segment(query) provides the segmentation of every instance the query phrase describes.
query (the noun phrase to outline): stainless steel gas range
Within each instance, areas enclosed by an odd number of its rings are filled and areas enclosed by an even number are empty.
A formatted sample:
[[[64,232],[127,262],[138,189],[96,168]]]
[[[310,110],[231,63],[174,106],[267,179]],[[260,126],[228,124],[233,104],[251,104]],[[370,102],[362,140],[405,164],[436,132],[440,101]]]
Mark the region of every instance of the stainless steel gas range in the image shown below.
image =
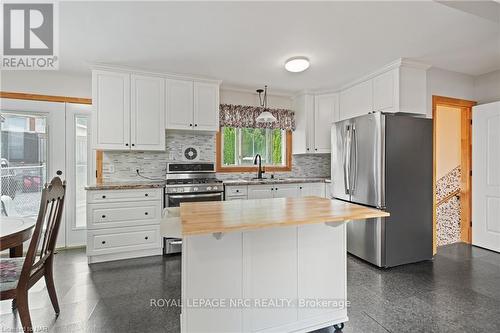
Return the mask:
[[[165,193],[165,198],[164,202],[165,208],[179,207],[182,202],[222,201],[224,190],[222,181],[216,179],[215,167],[214,163],[208,162],[197,162],[195,163],[168,163],[167,167]],[[168,254],[181,252],[182,244],[182,239],[171,237],[164,237],[164,253]]]

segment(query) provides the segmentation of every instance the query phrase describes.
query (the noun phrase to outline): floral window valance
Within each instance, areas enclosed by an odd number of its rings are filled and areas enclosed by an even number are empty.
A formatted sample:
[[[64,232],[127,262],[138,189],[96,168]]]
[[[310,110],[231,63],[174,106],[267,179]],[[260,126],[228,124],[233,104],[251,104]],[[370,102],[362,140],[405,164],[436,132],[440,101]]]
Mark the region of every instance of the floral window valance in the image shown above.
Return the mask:
[[[285,109],[267,109],[277,120],[277,122],[269,123],[259,123],[255,120],[265,109],[262,107],[227,104],[220,104],[220,126],[223,127],[252,128],[267,128],[287,130],[295,130],[295,119],[293,111]]]

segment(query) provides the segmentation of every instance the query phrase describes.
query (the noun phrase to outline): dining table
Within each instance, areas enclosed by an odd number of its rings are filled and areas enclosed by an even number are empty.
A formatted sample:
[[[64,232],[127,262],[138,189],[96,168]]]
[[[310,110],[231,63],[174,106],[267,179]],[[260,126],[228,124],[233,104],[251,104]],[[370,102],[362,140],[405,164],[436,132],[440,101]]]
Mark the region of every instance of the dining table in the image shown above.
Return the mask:
[[[10,217],[0,216],[0,252],[9,249],[9,253],[10,257],[23,257],[23,243],[31,238],[32,233],[35,226],[36,220],[35,218],[21,217]]]

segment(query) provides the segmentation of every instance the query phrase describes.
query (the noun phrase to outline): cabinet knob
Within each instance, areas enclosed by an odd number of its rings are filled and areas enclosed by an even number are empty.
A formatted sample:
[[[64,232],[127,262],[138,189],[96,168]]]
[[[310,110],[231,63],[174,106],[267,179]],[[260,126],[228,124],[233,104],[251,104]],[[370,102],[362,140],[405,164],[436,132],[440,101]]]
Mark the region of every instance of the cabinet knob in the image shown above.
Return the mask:
[[[148,240],[148,236],[147,237],[146,235],[145,240]]]
[[[305,149],[308,151],[309,151],[309,148]]]
[[[275,190],[273,189],[275,188],[271,188],[271,191]]]
[[[107,197],[104,195],[102,195],[102,198],[105,199]]]
[[[135,144],[130,145],[133,146],[135,146]]]
[[[302,187],[299,187],[299,189],[302,189]]]
[[[193,125],[196,127],[199,125],[197,124]]]
[[[239,193],[239,190],[236,190],[236,193]]]
[[[125,146],[129,146],[128,142],[127,144],[126,142]]]
[[[189,124],[190,127],[194,126],[192,125],[194,124]]]
[[[319,149],[315,148],[315,152],[316,151]]]
[[[105,244],[106,242],[107,241],[102,241],[102,244]]]
[[[148,197],[148,193],[145,193],[145,197]]]
[[[106,215],[102,215],[102,218],[106,218]]]
[[[145,212],[145,215],[148,215],[148,212]]]

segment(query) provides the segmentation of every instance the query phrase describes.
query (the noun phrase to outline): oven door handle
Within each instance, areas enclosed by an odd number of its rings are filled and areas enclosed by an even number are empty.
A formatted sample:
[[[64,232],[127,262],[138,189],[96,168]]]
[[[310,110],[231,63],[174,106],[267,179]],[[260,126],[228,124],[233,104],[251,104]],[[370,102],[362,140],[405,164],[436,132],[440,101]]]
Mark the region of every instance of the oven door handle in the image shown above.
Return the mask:
[[[182,195],[184,194],[177,195],[173,195],[169,194],[168,196],[173,199],[192,198],[197,198],[216,197],[221,197],[222,195],[222,191],[221,193],[209,194],[200,194]]]

